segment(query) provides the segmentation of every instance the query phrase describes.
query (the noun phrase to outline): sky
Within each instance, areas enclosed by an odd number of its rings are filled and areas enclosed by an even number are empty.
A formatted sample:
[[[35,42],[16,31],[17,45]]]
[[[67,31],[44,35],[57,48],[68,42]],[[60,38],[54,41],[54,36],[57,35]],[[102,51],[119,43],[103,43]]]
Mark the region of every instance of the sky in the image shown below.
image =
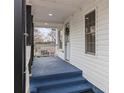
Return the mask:
[[[37,29],[42,33],[43,33],[45,37],[47,36],[50,31],[52,31],[51,28],[35,28]]]

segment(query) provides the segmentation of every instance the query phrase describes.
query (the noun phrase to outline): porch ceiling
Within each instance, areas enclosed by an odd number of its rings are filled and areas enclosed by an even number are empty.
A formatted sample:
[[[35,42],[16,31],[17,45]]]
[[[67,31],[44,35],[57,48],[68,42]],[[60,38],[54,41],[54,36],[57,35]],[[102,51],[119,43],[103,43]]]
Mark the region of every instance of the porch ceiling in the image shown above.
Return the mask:
[[[31,0],[29,1],[32,5],[32,13],[34,17],[34,25],[37,26],[51,26],[55,27],[59,25],[59,26],[71,15],[81,7],[83,2],[85,1],[83,0]],[[53,14],[53,16],[49,16],[48,14]],[[44,23],[48,23],[47,25]]]

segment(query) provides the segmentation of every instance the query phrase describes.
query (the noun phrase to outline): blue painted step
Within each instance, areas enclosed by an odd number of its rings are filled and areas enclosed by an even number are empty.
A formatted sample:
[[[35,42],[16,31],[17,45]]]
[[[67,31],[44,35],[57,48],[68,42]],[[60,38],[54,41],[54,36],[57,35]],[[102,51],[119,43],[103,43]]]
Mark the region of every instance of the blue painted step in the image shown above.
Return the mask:
[[[53,87],[53,88],[58,86],[62,86],[62,87],[66,85],[67,84],[71,84],[72,85],[78,82],[80,82],[85,83],[86,81],[84,79],[78,78],[73,79],[75,78],[71,79],[69,79],[58,81],[50,82],[52,83],[43,84],[39,87],[37,88],[40,89],[47,89]]]
[[[31,88],[34,87],[32,88],[36,87],[38,87],[34,85],[38,85],[42,83],[44,84],[45,83],[53,81],[53,82],[56,81],[63,80],[61,81],[68,79],[74,78],[82,76],[82,71],[74,71],[76,72],[62,73],[56,74],[52,75],[54,74],[50,75],[42,76],[35,77],[31,77],[30,84]],[[31,90],[32,92],[32,89]]]
[[[73,72],[63,73],[48,75],[44,76],[32,77],[31,80],[30,84],[31,86],[30,92],[33,93],[60,93],[58,92],[62,93],[71,93],[70,92],[70,90],[72,90],[71,92],[75,92],[73,93],[77,92],[76,93],[81,91],[81,92],[85,91],[89,89],[91,89],[87,84],[85,78],[82,77],[82,71],[75,71]],[[64,92],[63,92],[63,88],[64,88]],[[74,89],[71,89],[72,88]]]
[[[40,82],[42,81],[32,82],[31,81],[31,85],[32,85],[36,87],[49,87],[54,85],[55,87],[55,85],[64,84],[72,82],[81,81],[86,82],[86,80],[82,77],[78,77],[80,76],[76,77],[71,77],[64,79],[59,79],[57,80],[58,79],[54,80],[45,81],[47,80]]]
[[[95,93],[104,93],[89,82],[83,77],[82,76],[82,71],[74,66],[56,57],[53,58],[49,57],[50,58],[46,58],[36,59],[34,63],[33,62],[32,72],[32,76],[30,82],[30,93],[82,93],[92,89],[94,92]]]
[[[30,93],[37,93],[37,88],[32,86],[30,86]]]
[[[46,88],[49,87],[53,86],[56,87],[58,85],[63,85],[68,83],[80,81],[85,82],[85,80],[82,76],[82,72],[80,71],[75,71],[77,72],[63,73],[54,75],[48,76],[50,75],[47,76],[31,78],[30,84],[31,88],[31,90],[30,88],[31,93],[34,93],[34,90],[36,92],[38,87]]]
[[[82,82],[78,82],[73,84],[72,83],[64,85],[65,86],[57,86],[53,88],[54,87],[51,87],[47,89],[38,89],[38,93],[72,93],[83,92],[92,88],[86,83]]]
[[[69,72],[63,73],[53,74],[40,76],[35,76],[37,77],[32,76],[31,78],[31,82],[39,81],[40,80],[44,81],[45,80],[49,80],[58,79],[62,79],[70,77],[78,76],[82,76],[82,71],[75,71],[73,72]]]

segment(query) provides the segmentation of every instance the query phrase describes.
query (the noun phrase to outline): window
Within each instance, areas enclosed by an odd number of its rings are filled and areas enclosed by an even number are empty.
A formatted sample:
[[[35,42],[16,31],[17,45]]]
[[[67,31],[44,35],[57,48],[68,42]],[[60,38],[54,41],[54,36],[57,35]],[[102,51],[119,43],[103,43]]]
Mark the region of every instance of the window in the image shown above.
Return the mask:
[[[59,41],[59,49],[62,49],[62,44],[63,46],[62,39],[62,31],[59,31],[58,35]]]
[[[85,16],[85,52],[89,54],[95,54],[95,10],[91,12],[86,15]]]

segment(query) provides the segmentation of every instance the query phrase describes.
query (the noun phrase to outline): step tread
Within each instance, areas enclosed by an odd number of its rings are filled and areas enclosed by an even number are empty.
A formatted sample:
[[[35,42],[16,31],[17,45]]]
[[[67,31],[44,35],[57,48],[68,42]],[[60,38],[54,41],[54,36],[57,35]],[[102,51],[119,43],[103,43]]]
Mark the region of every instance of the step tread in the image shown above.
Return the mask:
[[[68,84],[64,86],[58,86],[54,88],[50,88],[45,90],[45,89],[40,90],[39,93],[66,93],[77,92],[81,92],[91,89],[91,87],[87,84],[89,83],[78,82],[78,83],[73,84],[75,85],[68,85]]]

